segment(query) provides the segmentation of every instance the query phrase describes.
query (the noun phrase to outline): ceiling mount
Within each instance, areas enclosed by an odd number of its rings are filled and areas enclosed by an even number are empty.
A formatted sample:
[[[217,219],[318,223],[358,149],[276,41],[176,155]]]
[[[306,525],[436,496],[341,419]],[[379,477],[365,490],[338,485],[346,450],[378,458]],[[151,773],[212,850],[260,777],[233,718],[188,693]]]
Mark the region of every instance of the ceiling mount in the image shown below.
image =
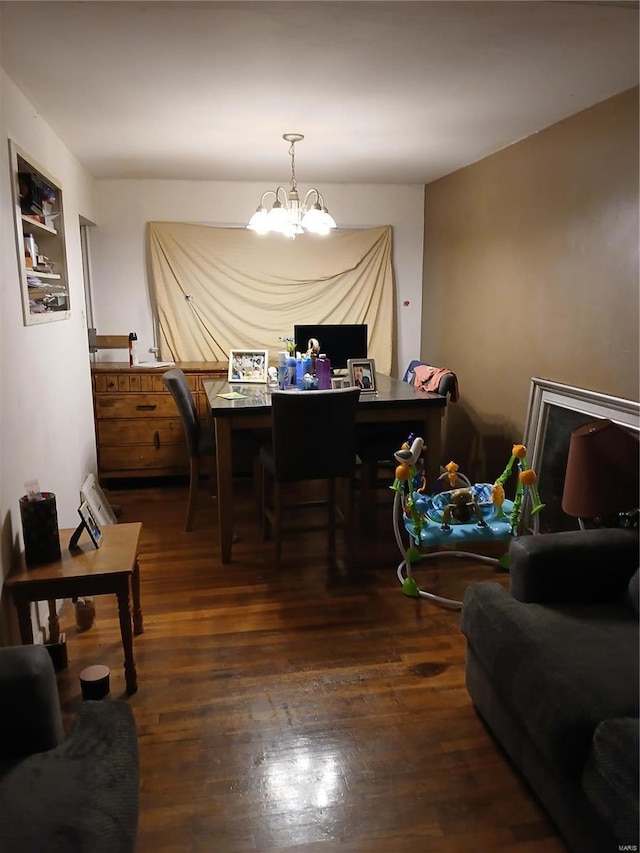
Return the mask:
[[[281,137],[286,141],[292,143],[296,143],[301,141],[304,139],[304,135],[299,133],[286,133]]]

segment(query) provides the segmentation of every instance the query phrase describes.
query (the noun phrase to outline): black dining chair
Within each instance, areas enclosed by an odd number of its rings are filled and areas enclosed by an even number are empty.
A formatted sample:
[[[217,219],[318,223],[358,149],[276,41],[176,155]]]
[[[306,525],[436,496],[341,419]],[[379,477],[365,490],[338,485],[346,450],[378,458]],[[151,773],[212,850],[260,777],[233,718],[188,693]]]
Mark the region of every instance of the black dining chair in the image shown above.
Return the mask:
[[[259,448],[263,474],[262,504],[264,537],[274,539],[276,567],[280,567],[282,550],[283,519],[300,509],[323,506],[327,509],[327,524],[320,529],[328,529],[330,559],[335,562],[336,550],[336,529],[339,523],[348,530],[351,505],[351,486],[355,465],[355,419],[360,393],[358,388],[299,392],[292,391],[272,392],[272,426],[271,441]],[[307,481],[326,481],[326,497],[318,500],[299,500],[299,490],[288,488],[293,484]],[[339,481],[342,488],[342,500],[339,509],[336,499],[336,486]],[[293,524],[286,527],[287,531],[293,530]],[[295,530],[302,529],[296,522]],[[304,530],[317,529],[305,526]]]
[[[180,368],[173,368],[163,373],[163,380],[164,384],[171,394],[178,409],[184,430],[189,457],[189,489],[185,527],[185,531],[191,531],[196,505],[201,467],[201,460],[205,459],[208,464],[208,473],[211,484],[211,494],[215,494],[215,444],[213,430],[203,430],[200,423],[194,399],[185,374]]]

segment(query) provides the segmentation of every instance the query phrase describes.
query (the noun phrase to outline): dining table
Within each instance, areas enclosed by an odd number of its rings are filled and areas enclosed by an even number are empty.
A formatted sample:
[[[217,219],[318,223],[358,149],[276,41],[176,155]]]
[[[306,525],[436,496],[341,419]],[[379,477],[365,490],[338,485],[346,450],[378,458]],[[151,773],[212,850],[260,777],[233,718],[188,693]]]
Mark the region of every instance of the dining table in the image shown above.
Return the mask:
[[[204,379],[203,385],[209,404],[216,444],[217,499],[221,563],[231,563],[234,534],[233,463],[233,434],[244,431],[270,430],[272,423],[271,394],[278,389],[263,383],[246,383],[230,382],[224,379]],[[441,453],[441,422],[447,398],[433,392],[426,392],[396,378],[376,373],[376,392],[361,393],[356,414],[356,424],[385,424],[410,421],[422,427],[422,435],[425,445],[425,474],[428,482],[435,482],[440,473]],[[314,393],[293,388],[284,393]]]

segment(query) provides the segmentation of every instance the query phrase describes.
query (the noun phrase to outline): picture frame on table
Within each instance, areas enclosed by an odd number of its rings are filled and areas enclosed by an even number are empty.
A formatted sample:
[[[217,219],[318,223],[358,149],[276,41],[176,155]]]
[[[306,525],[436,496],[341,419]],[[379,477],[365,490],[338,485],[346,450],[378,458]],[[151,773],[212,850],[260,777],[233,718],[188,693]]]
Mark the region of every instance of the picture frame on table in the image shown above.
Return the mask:
[[[81,503],[86,501],[99,525],[103,526],[117,523],[117,519],[94,474],[90,473],[85,479],[80,490],[80,499]]]
[[[267,383],[268,355],[268,349],[231,349],[229,352],[228,381],[236,383]]]
[[[539,491],[544,508],[531,519],[531,505],[529,497],[525,495],[519,532],[550,533],[579,529],[577,519],[567,515],[561,507],[571,432],[581,426],[598,419],[608,419],[640,437],[640,403],[630,400],[534,376],[531,381],[524,433],[524,441],[530,466],[536,472]]]
[[[95,547],[99,548],[103,539],[103,533],[97,520],[87,500],[84,500],[78,509],[82,522],[90,537]]]
[[[351,386],[360,388],[361,393],[375,393],[377,388],[375,364],[375,360],[370,358],[364,359],[350,359],[346,362]]]

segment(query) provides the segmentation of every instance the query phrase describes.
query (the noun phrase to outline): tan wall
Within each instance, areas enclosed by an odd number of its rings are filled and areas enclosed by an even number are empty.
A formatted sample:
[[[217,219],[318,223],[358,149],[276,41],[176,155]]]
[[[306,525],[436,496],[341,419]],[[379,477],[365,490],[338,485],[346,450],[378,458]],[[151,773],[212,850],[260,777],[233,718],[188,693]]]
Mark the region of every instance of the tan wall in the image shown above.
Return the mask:
[[[427,187],[425,201],[425,246],[421,358],[434,364],[451,368],[458,376],[461,400],[448,408],[444,455],[457,461],[473,480],[495,479],[506,462],[513,442],[522,440],[531,378],[537,376],[623,397],[639,400],[638,207],[638,91],[637,87],[572,117]]]

